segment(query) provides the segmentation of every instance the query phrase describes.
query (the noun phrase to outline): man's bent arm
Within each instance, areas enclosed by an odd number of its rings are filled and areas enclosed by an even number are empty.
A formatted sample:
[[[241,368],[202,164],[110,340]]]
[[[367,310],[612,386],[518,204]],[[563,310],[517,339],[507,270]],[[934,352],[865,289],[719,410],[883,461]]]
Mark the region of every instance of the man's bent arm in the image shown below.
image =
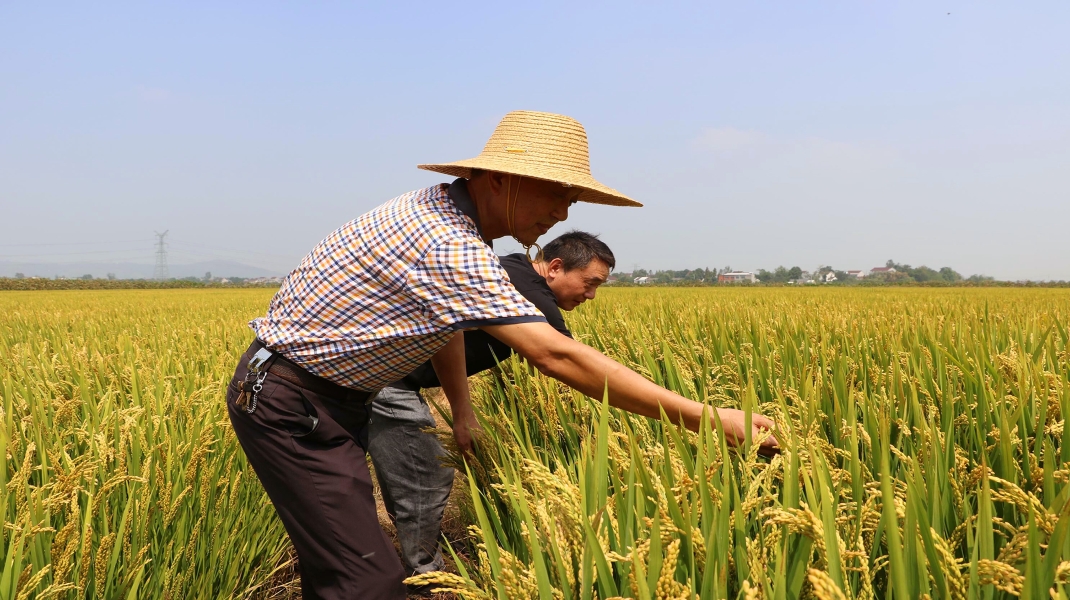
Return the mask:
[[[436,353],[431,359],[436,375],[451,407],[454,436],[460,450],[465,453],[470,453],[472,449],[472,440],[471,429],[477,427],[477,423],[471,401],[467,378],[463,332],[458,331],[445,346]]]
[[[542,372],[593,398],[600,398],[607,387],[610,405],[646,417],[659,418],[661,408],[673,422],[683,421],[688,428],[697,431],[704,406],[657,385],[594,349],[561,334],[546,323],[523,323],[483,327],[487,332],[510,346]],[[740,444],[745,438],[745,414],[736,409],[717,409],[729,442]],[[752,417],[752,434],[757,441],[758,428],[773,429],[773,421],[755,413]],[[771,436],[761,444],[770,448],[776,447],[776,440]]]

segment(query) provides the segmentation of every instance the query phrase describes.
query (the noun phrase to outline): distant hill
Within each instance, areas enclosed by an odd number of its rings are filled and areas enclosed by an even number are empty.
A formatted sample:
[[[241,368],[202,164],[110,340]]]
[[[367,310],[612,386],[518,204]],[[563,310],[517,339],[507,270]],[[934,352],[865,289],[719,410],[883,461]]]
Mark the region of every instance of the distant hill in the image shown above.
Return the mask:
[[[0,277],[14,277],[16,273],[21,273],[28,277],[79,277],[89,274],[96,278],[105,278],[109,272],[121,279],[131,279],[152,278],[154,273],[154,265],[141,263],[104,263],[82,262],[58,263],[29,263],[0,261]],[[241,277],[245,278],[282,276],[287,273],[220,259],[194,263],[169,265],[169,276],[175,278],[192,277],[203,278],[206,272],[211,272],[214,277]]]

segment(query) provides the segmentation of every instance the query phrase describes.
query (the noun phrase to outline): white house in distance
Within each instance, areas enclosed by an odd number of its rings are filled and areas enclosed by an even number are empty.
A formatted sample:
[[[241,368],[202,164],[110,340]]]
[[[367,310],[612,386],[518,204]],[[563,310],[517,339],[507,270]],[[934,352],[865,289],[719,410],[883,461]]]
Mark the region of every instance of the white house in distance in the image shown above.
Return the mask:
[[[848,270],[846,272],[849,277],[857,279],[861,279],[865,277],[866,273],[860,270]]]
[[[746,282],[755,283],[757,280],[753,272],[749,272],[734,271],[718,275],[718,283],[737,283]]]
[[[896,269],[893,267],[875,267],[870,270],[869,274],[870,276],[884,274],[897,273]]]

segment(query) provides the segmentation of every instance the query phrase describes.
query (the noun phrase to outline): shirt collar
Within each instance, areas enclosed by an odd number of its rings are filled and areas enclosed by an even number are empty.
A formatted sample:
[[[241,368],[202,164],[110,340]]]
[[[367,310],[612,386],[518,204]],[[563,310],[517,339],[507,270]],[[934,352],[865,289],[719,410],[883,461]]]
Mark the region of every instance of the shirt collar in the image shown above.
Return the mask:
[[[468,192],[466,184],[467,180],[463,178],[458,178],[448,186],[448,194],[457,209],[473,221],[480,236],[487,244],[492,246],[492,242],[487,240],[483,233],[478,212],[475,204]]]

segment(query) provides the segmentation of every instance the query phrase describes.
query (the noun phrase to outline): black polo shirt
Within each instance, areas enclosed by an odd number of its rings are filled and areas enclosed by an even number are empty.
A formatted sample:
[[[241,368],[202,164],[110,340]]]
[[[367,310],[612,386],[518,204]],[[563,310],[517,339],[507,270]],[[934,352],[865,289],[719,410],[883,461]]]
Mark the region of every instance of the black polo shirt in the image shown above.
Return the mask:
[[[546,318],[549,324],[564,335],[572,337],[566,325],[553,293],[546,281],[534,268],[524,254],[518,253],[501,257],[500,261],[516,290],[539,309]],[[497,362],[506,358],[512,353],[512,349],[483,330],[472,330],[464,332],[467,374],[470,376],[496,366]],[[441,385],[429,360],[402,380],[389,386],[402,389],[415,390]]]

